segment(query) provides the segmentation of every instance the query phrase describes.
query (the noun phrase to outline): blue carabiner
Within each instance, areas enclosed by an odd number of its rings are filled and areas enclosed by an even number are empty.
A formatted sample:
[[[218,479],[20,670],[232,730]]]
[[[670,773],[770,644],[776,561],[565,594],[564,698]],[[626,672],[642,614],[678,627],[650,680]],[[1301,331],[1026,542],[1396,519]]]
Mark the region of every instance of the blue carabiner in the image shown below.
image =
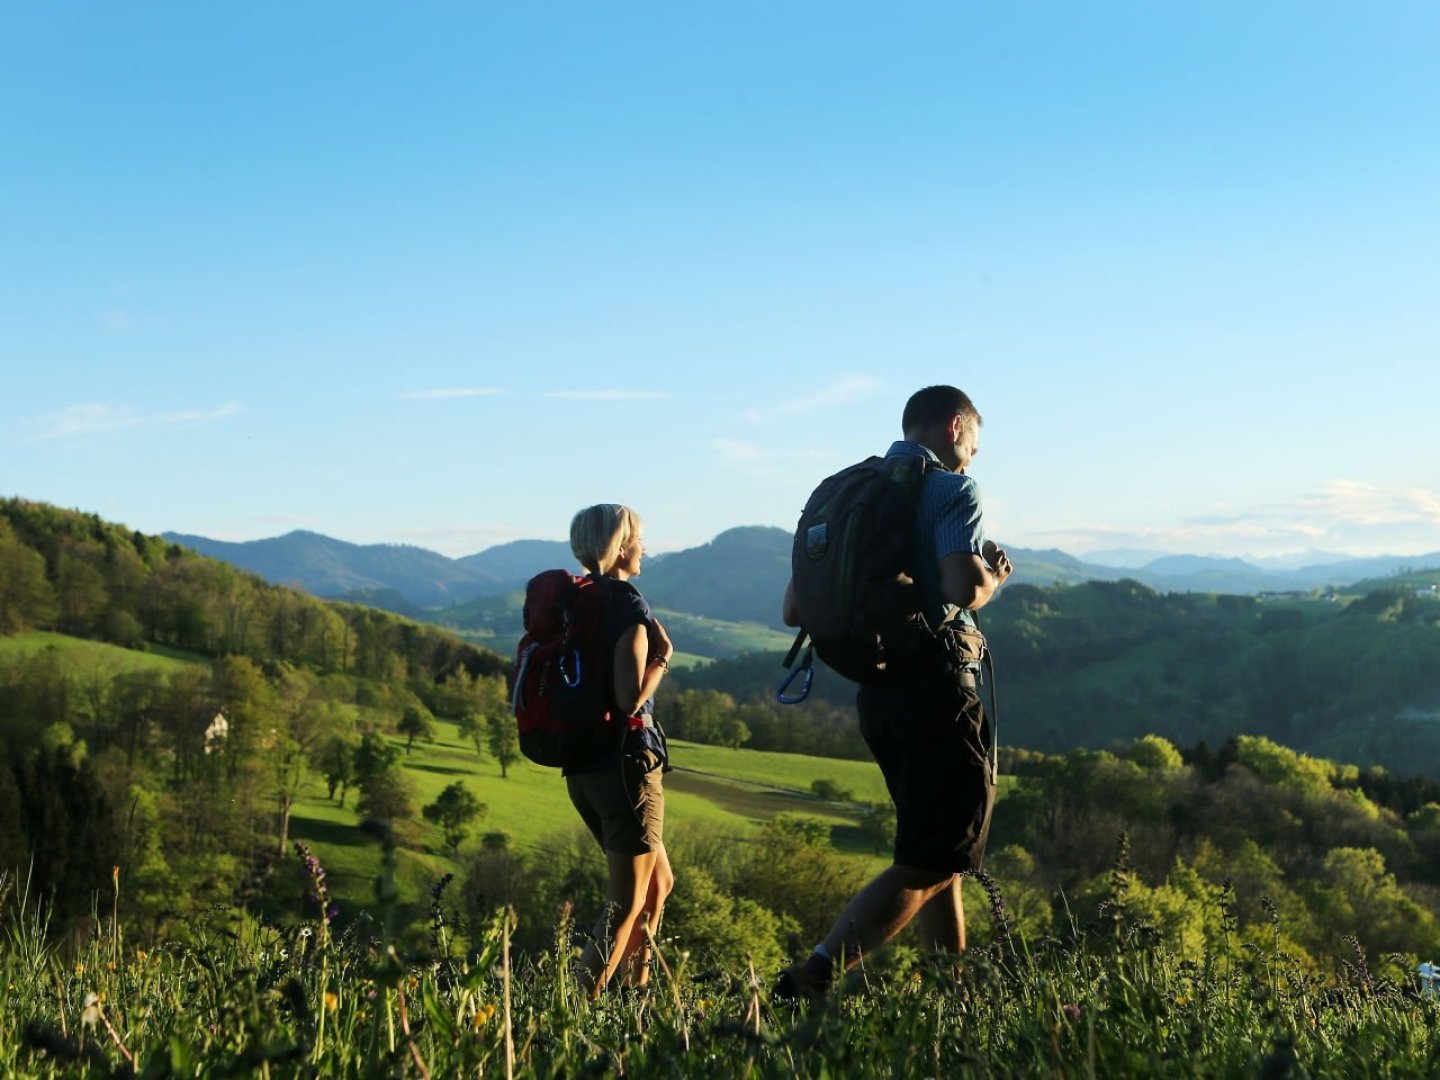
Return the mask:
[[[793,670],[777,690],[776,699],[779,703],[787,705],[800,703],[806,700],[811,690],[814,672],[814,668],[808,664]],[[803,674],[804,679],[798,696],[789,696],[786,692],[797,677]]]
[[[562,655],[559,661],[558,666],[562,679],[568,688],[573,689],[579,685],[583,674],[581,657],[578,649],[572,649],[570,655],[573,659],[574,665],[574,673],[573,678],[566,670],[566,658]]]

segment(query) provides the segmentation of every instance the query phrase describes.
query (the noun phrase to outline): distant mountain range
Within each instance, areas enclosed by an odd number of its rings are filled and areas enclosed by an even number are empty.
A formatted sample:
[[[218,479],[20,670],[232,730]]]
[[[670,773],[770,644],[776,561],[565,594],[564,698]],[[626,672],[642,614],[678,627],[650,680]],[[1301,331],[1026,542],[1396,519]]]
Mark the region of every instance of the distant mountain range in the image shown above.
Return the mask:
[[[304,530],[278,537],[238,544],[167,532],[166,539],[317,596],[355,600],[407,614],[433,617],[438,612],[520,590],[533,574],[552,567],[575,567],[567,542],[521,539],[457,559],[410,545],[357,545]],[[1440,551],[1421,556],[1335,557],[1335,561],[1303,566],[1263,565],[1236,558],[1159,555],[1138,566],[1117,566],[1078,559],[1062,551],[1013,548],[1009,550],[1017,569],[1011,581],[1042,585],[1131,578],[1162,592],[1188,591],[1246,594],[1346,586],[1362,580],[1382,579],[1404,571],[1440,567]],[[779,626],[779,600],[789,573],[791,534],[767,525],[729,529],[702,546],[648,558],[640,585],[653,606],[720,620]]]

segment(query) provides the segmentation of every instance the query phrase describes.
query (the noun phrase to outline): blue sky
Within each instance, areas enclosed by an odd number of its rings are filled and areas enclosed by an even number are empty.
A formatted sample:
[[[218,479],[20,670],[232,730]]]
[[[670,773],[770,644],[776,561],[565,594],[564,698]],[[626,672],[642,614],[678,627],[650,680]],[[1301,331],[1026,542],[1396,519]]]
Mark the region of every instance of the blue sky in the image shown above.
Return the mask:
[[[694,545],[735,524],[790,525],[822,475],[889,444],[910,391],[943,381],[969,390],[987,420],[976,464],[992,535],[1014,546],[1264,555],[1306,550],[1401,554],[1440,551],[1440,70],[1440,8],[1431,3],[827,4],[7,4],[0,19],[0,492],[82,508],[140,529],[248,540],[304,527],[356,542],[407,542],[460,556],[517,537],[563,538],[572,511],[594,501],[627,501],[643,513],[652,550]]]

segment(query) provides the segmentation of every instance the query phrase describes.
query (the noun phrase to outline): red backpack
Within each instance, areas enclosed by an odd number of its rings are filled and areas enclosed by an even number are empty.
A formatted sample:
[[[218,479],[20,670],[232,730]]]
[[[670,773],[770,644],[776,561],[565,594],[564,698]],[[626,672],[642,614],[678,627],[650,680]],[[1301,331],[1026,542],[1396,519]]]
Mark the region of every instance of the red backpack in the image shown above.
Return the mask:
[[[615,745],[625,725],[613,703],[613,660],[605,643],[603,581],[555,569],[538,574],[527,583],[523,614],[525,633],[518,645],[513,675],[512,709],[518,723],[520,748],[527,758],[542,766],[571,767],[591,761]]]

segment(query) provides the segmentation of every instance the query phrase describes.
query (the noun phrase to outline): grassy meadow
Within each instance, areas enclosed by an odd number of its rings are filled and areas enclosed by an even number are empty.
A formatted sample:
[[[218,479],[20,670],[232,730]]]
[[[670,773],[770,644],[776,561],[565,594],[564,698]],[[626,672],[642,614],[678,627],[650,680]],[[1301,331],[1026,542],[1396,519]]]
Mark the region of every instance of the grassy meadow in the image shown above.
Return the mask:
[[[883,779],[874,763],[722,748],[672,740],[671,757],[677,768],[666,776],[666,833],[701,824],[740,838],[752,833],[764,822],[782,813],[802,813],[828,822],[835,847],[864,861],[867,868],[885,865],[857,835],[862,803],[886,801]],[[559,772],[523,760],[509,767],[506,777],[488,753],[481,757],[453,723],[438,720],[433,741],[417,741],[401,761],[402,772],[414,784],[417,807],[431,803],[447,785],[461,780],[487,808],[460,849],[461,857],[488,832],[504,832],[517,850],[534,851],[545,838],[581,829]],[[323,778],[311,777],[291,816],[291,838],[309,844],[329,871],[333,891],[341,897],[367,899],[379,865],[376,845],[359,829],[352,791],[344,807],[327,797]],[[398,825],[398,877],[403,892],[420,893],[444,873],[459,870],[460,859],[452,858],[437,827],[417,820]],[[820,800],[810,793],[811,783],[826,778],[852,793],[855,802]],[[405,741],[397,736],[391,740],[402,749]]]
[[[684,953],[661,958],[649,990],[586,1000],[569,974],[568,945],[525,959],[510,950],[513,913],[500,911],[472,932],[469,952],[455,949],[443,895],[436,900],[429,945],[411,953],[372,935],[333,932],[323,918],[283,928],[230,908],[218,908],[183,925],[160,945],[132,946],[102,905],[79,948],[62,953],[44,934],[44,917],[11,881],[0,882],[0,1073],[8,1077],[501,1077],[618,1076],[641,1077],[1095,1077],[1100,1076],[1427,1077],[1440,1061],[1440,998],[1372,976],[1360,963],[1336,986],[1294,976],[1279,945],[1244,948],[1227,935],[1198,957],[1180,958],[1136,926],[1027,942],[1002,930],[958,964],[901,948],[867,961],[815,1002],[799,1006],[771,998],[767,978],[738,957],[725,971],[691,972]]]
[[[195,663],[209,663],[207,659],[152,645],[143,651],[51,632],[39,631],[0,637],[0,664],[22,661],[51,649],[63,670],[71,676],[108,679],[118,674],[149,670],[171,671]]]

